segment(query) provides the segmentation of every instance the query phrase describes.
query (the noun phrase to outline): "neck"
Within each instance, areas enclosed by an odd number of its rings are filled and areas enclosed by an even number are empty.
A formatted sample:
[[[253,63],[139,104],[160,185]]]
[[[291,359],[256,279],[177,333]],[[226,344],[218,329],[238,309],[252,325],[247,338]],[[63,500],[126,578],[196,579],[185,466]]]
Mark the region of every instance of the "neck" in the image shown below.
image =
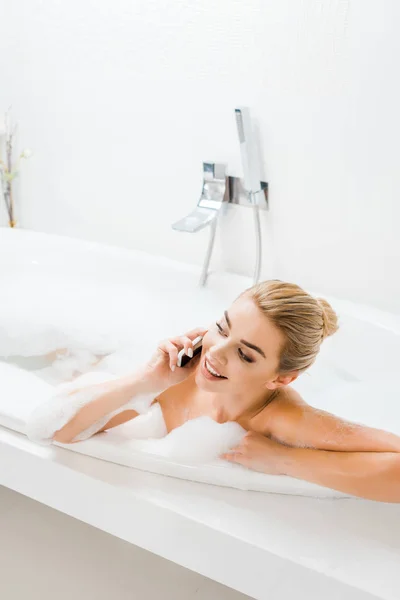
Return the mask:
[[[262,410],[263,410],[272,398],[275,393],[266,389],[254,396],[245,395],[219,394],[215,394],[214,401],[218,407],[225,412],[227,420],[234,421],[244,417],[251,418],[257,415]]]
[[[252,417],[258,414],[272,399],[275,396],[276,390],[272,391],[267,389],[263,390],[256,395],[224,393],[210,392],[201,389],[196,385],[194,377],[190,377],[186,381],[197,401],[203,405],[211,406],[220,417],[218,420],[225,421],[236,421],[241,418],[245,417]]]

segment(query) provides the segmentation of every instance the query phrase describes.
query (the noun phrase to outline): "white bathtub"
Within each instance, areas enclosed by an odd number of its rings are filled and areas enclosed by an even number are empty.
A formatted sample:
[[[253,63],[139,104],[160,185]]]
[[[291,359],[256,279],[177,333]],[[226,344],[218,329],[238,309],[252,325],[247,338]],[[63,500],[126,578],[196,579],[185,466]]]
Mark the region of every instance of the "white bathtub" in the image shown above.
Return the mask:
[[[352,500],[328,500],[252,493],[197,484],[124,468],[59,448],[37,446],[21,435],[0,426],[0,483],[50,506],[256,598],[285,598],[292,590],[301,590],[301,598],[309,597],[319,580],[322,597],[360,600],[375,597],[396,600],[400,597],[398,566],[400,562],[400,506]],[[88,341],[82,333],[83,324],[99,334],[93,343],[109,352],[148,332],[147,342],[142,345],[145,357],[155,339],[213,320],[250,282],[247,278],[219,274],[211,277],[207,289],[198,290],[198,269],[148,255],[55,236],[2,229],[0,233],[0,279],[2,294],[0,309],[18,314],[19,328],[13,346],[6,340],[10,360],[24,361],[24,356],[40,355],[66,342],[62,327],[40,345],[32,332],[24,335],[24,320],[32,317],[32,306],[36,306],[38,326],[44,326],[55,315],[83,346]],[[305,393],[318,394],[328,386],[369,379],[383,380],[397,372],[400,353],[400,317],[328,297],[340,315],[342,330],[324,345],[320,360],[312,375],[299,384]],[[57,300],[61,294],[70,294],[74,324],[68,315],[57,314]],[[42,300],[39,288],[51,279],[56,287]],[[20,288],[23,281],[26,291],[11,299],[9,290]],[[390,411],[399,415],[400,406],[394,399]],[[102,300],[98,302],[93,294],[93,281]],[[0,355],[4,355],[4,340],[0,339]]]

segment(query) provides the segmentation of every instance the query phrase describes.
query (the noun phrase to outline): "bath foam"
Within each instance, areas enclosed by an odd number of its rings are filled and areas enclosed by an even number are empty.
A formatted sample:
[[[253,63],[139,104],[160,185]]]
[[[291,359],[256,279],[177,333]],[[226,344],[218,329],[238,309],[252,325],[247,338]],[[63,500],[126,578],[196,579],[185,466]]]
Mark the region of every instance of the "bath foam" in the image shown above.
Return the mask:
[[[151,439],[142,441],[140,445],[140,451],[178,461],[182,461],[186,464],[199,465],[211,462],[219,458],[222,454],[240,443],[246,432],[238,423],[232,422],[220,424],[207,417],[199,417],[188,422],[159,439]],[[161,408],[157,405],[160,416],[163,421]],[[129,422],[125,426],[129,434]]]
[[[157,341],[202,324],[193,322],[193,305],[198,305],[197,290],[187,292],[186,303],[162,303],[149,313],[149,307],[155,307],[154,290],[142,286],[132,287],[132,282],[113,281],[112,285],[108,282],[96,281],[75,273],[51,273],[22,270],[2,279],[5,292],[0,296],[0,356],[5,358],[19,356],[26,357],[41,356],[58,349],[68,349],[73,359],[86,365],[91,355],[105,355],[115,352],[122,355],[126,346],[130,354],[141,347],[142,353],[153,350]],[[215,313],[215,303],[212,298],[204,297],[201,302],[201,320],[213,320]]]
[[[56,387],[53,395],[34,409],[30,414],[25,425],[24,433],[32,440],[42,444],[51,444],[54,434],[72,420],[79,410],[105,393],[107,382],[115,380],[115,376],[108,373],[96,372],[89,372],[71,382],[62,384]],[[74,438],[72,442],[84,441],[100,431],[109,420],[125,410],[134,410],[140,415],[148,412],[154,399],[155,394],[142,394],[134,397],[122,406],[102,417]],[[149,431],[148,437],[158,437],[155,433],[160,427],[156,427],[155,431]],[[166,434],[165,425],[162,433]]]
[[[237,423],[219,424],[205,417],[190,421],[164,437],[165,429],[160,408],[156,404],[150,411],[125,424],[81,442],[70,445],[55,444],[71,451],[87,455],[110,462],[147,471],[194,481],[247,490],[327,498],[344,497],[345,495],[314,484],[288,477],[261,474],[221,460],[219,456],[240,441],[245,432]],[[36,376],[12,365],[0,362],[0,424],[25,435],[27,422],[34,410],[48,403],[55,393],[65,392],[71,384],[65,385],[60,389],[50,385]],[[85,376],[80,382],[108,381],[113,375],[96,373]]]
[[[0,356],[31,370],[36,356],[41,364],[40,374],[36,364],[36,373],[52,384],[57,384],[93,369],[119,375],[127,374],[151,356],[159,340],[214,321],[220,310],[225,307],[218,295],[194,288],[185,290],[185,302],[181,302],[179,290],[166,292],[166,301],[159,301],[155,293],[156,288],[138,283],[133,287],[131,280],[123,284],[118,277],[111,282],[80,275],[75,269],[50,273],[38,267],[31,270],[22,269],[3,279],[5,293],[0,298]],[[330,385],[342,379],[342,375],[323,359],[324,347],[316,365],[298,380],[302,393]],[[44,367],[42,356],[53,354],[53,363],[50,368],[51,360]],[[57,359],[54,354],[57,350],[61,350]]]

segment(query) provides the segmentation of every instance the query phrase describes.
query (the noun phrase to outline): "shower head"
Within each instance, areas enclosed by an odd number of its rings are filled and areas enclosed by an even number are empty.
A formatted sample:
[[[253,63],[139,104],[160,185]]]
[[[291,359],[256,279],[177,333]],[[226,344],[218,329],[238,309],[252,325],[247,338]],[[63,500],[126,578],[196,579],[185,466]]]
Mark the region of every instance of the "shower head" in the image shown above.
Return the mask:
[[[250,193],[255,193],[261,190],[260,183],[261,179],[260,172],[260,166],[256,141],[251,120],[249,108],[245,107],[240,107],[235,109],[235,114],[239,140],[241,153],[244,181],[245,189]]]

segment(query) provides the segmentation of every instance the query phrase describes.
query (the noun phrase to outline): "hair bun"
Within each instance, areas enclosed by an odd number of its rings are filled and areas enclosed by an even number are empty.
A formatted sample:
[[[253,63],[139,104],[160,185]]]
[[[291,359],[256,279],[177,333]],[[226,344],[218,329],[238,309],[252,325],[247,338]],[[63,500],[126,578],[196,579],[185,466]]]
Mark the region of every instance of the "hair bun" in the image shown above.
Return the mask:
[[[338,330],[338,319],[337,315],[330,304],[323,298],[317,298],[317,301],[320,306],[322,310],[323,328],[323,339],[332,335]]]

